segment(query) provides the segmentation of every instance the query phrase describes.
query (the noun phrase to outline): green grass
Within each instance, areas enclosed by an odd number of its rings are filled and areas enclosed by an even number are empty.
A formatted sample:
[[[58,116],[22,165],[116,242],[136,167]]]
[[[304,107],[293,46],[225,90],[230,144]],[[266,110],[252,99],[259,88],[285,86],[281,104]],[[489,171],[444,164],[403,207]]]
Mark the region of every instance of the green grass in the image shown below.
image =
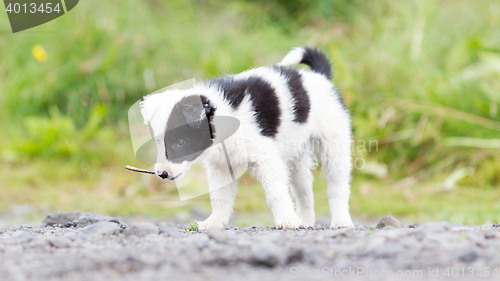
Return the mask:
[[[149,176],[135,174],[122,169],[126,164],[148,167],[135,159],[128,136],[127,108],[147,93],[180,81],[192,78],[202,80],[227,73],[236,73],[255,66],[277,63],[292,47],[304,45],[318,46],[334,61],[334,81],[352,114],[355,143],[353,150],[354,159],[366,164],[365,169],[355,169],[353,175],[351,209],[354,216],[364,218],[393,215],[421,221],[444,219],[473,223],[500,221],[500,112],[500,2],[493,0],[476,1],[460,0],[399,1],[395,0],[358,1],[232,1],[129,1],[81,2],[67,15],[24,33],[10,34],[6,13],[0,13],[0,126],[5,130],[0,139],[0,157],[3,163],[0,173],[0,208],[5,209],[14,204],[30,203],[41,209],[90,211],[119,215],[144,214],[154,216],[168,216],[196,205],[209,206],[207,196],[180,203],[174,185]],[[262,188],[247,174],[241,181],[236,213],[240,224],[272,223]],[[317,212],[321,214],[328,213],[325,182],[319,174],[315,183]],[[47,60],[39,63],[31,54],[32,47],[40,44],[47,51]],[[379,143],[371,149],[359,147],[361,140],[368,145],[370,140]]]

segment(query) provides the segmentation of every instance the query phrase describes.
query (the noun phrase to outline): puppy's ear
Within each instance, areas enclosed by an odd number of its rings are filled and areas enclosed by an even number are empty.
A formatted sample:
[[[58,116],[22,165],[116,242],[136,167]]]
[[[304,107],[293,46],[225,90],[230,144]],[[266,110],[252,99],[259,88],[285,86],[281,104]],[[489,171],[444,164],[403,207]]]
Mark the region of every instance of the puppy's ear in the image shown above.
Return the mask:
[[[202,102],[208,122],[209,125],[210,135],[212,142],[212,144],[215,137],[215,132],[216,132],[214,123],[213,122],[213,118],[217,109],[216,105],[204,95],[201,95],[201,98]]]
[[[215,106],[207,97],[203,96],[193,95],[195,96],[190,96],[185,98],[180,106],[181,106],[181,110],[185,118],[187,123],[193,128],[200,128],[200,127],[206,115],[209,122],[214,115],[216,110]]]
[[[204,110],[200,96],[190,96],[185,98],[180,102],[179,106],[185,118],[187,123],[190,127],[195,128],[199,128],[203,119]]]
[[[214,103],[205,96],[203,95],[201,95],[201,100],[205,111],[205,115],[210,119],[213,118],[214,115],[217,108]]]

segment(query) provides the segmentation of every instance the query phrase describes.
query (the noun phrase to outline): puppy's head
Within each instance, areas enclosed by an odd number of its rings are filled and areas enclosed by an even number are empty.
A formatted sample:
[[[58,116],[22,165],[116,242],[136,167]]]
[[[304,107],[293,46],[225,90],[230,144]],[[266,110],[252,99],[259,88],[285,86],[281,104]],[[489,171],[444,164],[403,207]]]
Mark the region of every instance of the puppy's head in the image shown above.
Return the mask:
[[[145,120],[145,123],[149,125],[155,138],[157,146],[157,160],[155,166],[155,171],[156,175],[163,179],[173,180],[182,177],[203,152],[213,144],[215,130],[212,124],[212,119],[215,113],[216,109],[215,105],[205,96],[198,94],[190,94],[185,91],[175,90],[164,93],[147,96],[142,103],[142,107],[141,111]]]

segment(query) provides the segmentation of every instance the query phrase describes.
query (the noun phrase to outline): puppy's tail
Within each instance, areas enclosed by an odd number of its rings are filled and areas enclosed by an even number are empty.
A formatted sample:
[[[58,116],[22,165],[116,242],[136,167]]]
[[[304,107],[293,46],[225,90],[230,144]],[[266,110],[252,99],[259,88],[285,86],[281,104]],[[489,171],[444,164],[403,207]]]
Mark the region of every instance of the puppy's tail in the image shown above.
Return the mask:
[[[316,72],[324,75],[330,80],[332,79],[331,68],[330,62],[324,53],[315,48],[306,47],[302,48],[295,48],[286,55],[283,59],[279,65],[283,66],[287,66],[296,65],[301,63],[305,64],[309,66],[313,72]]]

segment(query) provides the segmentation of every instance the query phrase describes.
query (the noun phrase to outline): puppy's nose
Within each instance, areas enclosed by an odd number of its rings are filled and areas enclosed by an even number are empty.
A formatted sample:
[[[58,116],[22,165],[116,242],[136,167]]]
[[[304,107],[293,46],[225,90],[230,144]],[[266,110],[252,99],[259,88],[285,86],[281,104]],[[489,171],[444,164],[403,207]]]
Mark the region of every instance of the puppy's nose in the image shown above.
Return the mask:
[[[166,179],[168,177],[168,173],[166,171],[162,171],[162,172],[158,174],[159,177],[163,179]]]

